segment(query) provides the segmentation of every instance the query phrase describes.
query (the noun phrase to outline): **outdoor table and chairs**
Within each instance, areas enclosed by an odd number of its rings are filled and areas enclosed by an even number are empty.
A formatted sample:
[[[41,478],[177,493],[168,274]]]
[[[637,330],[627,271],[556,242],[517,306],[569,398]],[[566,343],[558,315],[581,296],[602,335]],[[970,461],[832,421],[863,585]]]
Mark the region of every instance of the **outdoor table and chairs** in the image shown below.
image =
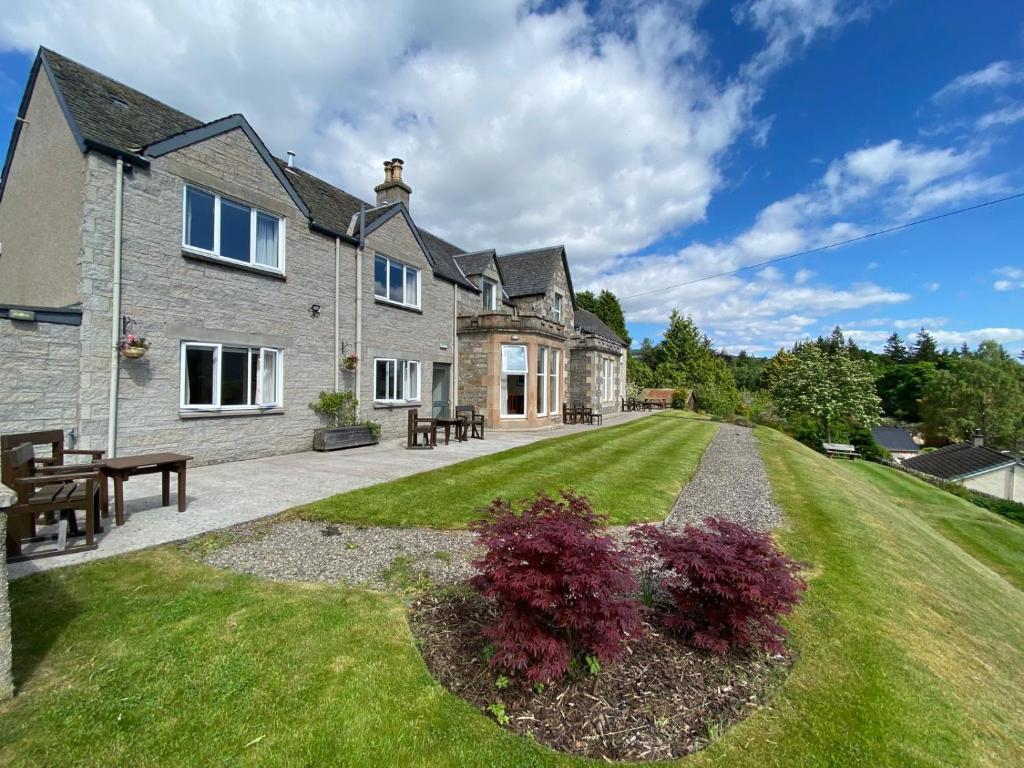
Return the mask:
[[[454,428],[455,438],[459,443],[468,440],[468,423],[464,418],[458,417],[454,418],[446,417],[439,417],[435,419],[436,427],[444,429],[444,442],[447,446],[450,441],[450,433]]]

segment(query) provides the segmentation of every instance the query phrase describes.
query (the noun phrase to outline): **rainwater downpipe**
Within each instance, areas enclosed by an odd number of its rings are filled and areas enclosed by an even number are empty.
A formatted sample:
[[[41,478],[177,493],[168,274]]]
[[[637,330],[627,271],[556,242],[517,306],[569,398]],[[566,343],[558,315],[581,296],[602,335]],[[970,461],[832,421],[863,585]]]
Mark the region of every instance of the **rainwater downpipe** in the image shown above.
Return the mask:
[[[363,365],[363,350],[362,325],[363,303],[362,290],[363,268],[363,259],[365,244],[365,208],[361,205],[359,216],[359,242],[356,251],[356,274],[355,289],[356,293],[355,310],[355,329],[356,333],[355,352],[357,359],[355,373],[355,394],[358,402],[362,395],[361,385]]]
[[[335,294],[334,321],[334,391],[339,392],[340,362],[339,334],[340,330],[340,237],[335,237],[335,271],[334,290]]]
[[[113,272],[111,313],[110,378],[107,444],[107,455],[109,459],[116,456],[117,413],[119,379],[119,353],[118,346],[121,328],[121,269],[124,160],[119,156],[116,161],[113,236]]]
[[[453,283],[453,322],[452,345],[452,414],[455,414],[455,409],[459,404],[458,397],[459,385],[459,345],[457,332],[459,289],[458,285]]]

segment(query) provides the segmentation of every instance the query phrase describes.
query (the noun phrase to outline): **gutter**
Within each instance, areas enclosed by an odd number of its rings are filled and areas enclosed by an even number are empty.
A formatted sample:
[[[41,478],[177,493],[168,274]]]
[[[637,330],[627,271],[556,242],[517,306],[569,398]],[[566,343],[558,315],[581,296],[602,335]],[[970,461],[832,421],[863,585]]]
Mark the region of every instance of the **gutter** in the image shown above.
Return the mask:
[[[113,249],[113,273],[111,314],[110,385],[108,411],[107,454],[108,458],[116,457],[117,412],[119,379],[119,355],[118,348],[121,320],[121,275],[123,195],[124,159],[119,156],[116,161],[115,182]]]

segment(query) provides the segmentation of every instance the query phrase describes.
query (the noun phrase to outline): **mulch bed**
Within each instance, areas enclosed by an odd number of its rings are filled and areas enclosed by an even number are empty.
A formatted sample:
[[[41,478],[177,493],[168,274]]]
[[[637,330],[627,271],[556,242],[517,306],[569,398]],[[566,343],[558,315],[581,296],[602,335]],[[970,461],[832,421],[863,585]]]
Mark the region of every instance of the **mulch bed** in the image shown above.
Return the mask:
[[[490,716],[488,706],[500,702],[509,718],[507,728],[562,752],[608,760],[659,760],[675,758],[701,749],[727,726],[746,717],[764,703],[792,662],[787,656],[731,655],[725,658],[691,649],[657,624],[645,624],[646,635],[631,642],[622,660],[605,666],[596,677],[585,673],[547,685],[539,694],[524,680],[514,679],[501,691],[495,685],[499,672],[489,668],[483,656],[486,642],[480,631],[495,619],[490,603],[474,593],[452,591],[420,597],[410,608],[410,623],[429,670],[448,689]]]

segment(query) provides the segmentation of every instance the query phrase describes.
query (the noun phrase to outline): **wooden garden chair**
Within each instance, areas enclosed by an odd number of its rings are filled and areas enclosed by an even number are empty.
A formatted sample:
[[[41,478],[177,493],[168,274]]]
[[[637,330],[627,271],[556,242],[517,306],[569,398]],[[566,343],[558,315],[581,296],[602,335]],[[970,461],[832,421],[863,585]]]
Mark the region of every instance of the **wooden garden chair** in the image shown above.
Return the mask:
[[[484,415],[477,412],[476,406],[472,405],[458,405],[455,410],[457,417],[465,419],[470,431],[472,437],[478,439],[484,439],[485,419]]]
[[[32,443],[24,443],[3,452],[1,456],[3,483],[17,494],[14,503],[6,510],[8,517],[6,544],[8,560],[12,562],[96,549],[95,534],[99,528],[99,470],[94,466],[37,466]],[[36,536],[36,522],[40,514],[59,513],[57,534]],[[67,546],[67,538],[80,536],[75,513],[78,509],[85,512],[85,544]],[[22,548],[23,543],[49,541],[56,540],[57,548],[24,554]]]
[[[408,412],[407,448],[417,447],[432,448],[436,446],[437,442],[437,425],[435,420],[431,418],[422,418],[418,417],[418,410],[413,409]],[[424,444],[420,447],[418,437],[423,434]]]

